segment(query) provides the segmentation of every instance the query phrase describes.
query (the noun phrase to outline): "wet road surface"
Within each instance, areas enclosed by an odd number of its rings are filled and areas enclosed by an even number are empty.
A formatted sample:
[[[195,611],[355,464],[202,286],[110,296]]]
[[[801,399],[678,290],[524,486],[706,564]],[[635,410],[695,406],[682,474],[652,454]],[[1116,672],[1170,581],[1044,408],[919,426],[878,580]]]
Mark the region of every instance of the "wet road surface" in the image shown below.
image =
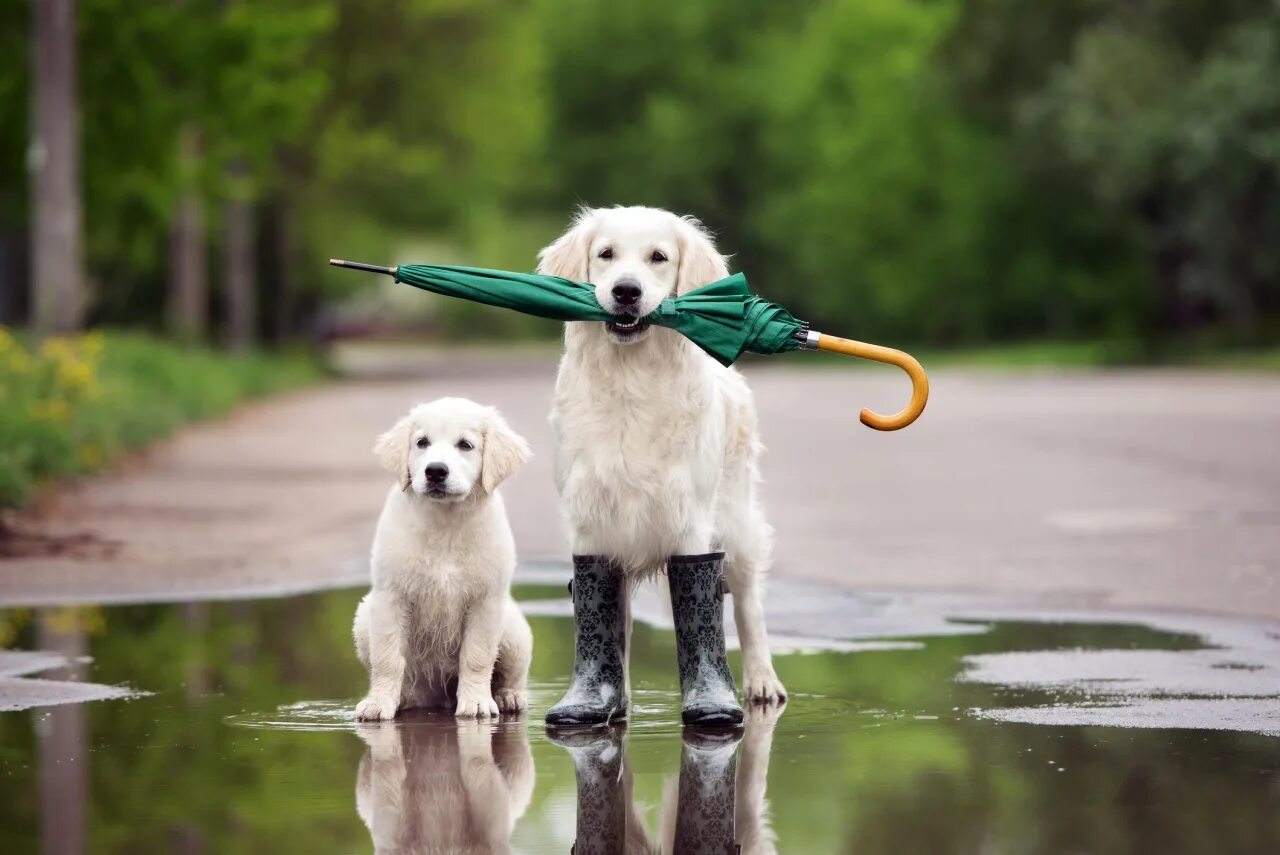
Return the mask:
[[[857,594],[814,584],[776,586],[769,608],[779,674],[793,694],[784,710],[752,710],[744,730],[729,734],[681,731],[670,621],[655,588],[643,590],[632,656],[633,717],[625,728],[548,735],[540,717],[567,685],[573,650],[562,566],[550,564],[523,572],[520,593],[536,638],[530,715],[477,724],[419,712],[394,723],[356,725],[350,715],[366,679],[350,648],[350,620],[361,591],[342,590],[278,599],[2,611],[0,629],[11,658],[1,658],[0,716],[0,849],[15,852],[234,852],[501,851],[544,852],[637,851],[724,852],[734,842],[745,852],[1195,852],[1260,853],[1280,850],[1280,628],[1274,623],[1148,613],[1072,612],[1038,600],[918,593]],[[12,710],[40,693],[5,693],[33,678],[131,697]]]
[[[747,364],[766,446],[764,500],[778,535],[774,576],[852,587],[1033,593],[1092,608],[1159,608],[1280,618],[1280,375],[1201,371],[1133,371],[1054,373],[933,372],[930,406],[908,430],[882,435],[856,423],[859,406],[894,412],[905,402],[904,379],[896,369],[815,368],[804,354]],[[547,419],[555,369],[554,351],[520,355],[403,353],[399,372],[385,354],[352,366],[354,379],[247,408],[226,421],[191,428],[118,470],[67,492],[31,528],[75,545],[71,550],[0,561],[0,602],[9,604],[96,603],[167,597],[206,599],[251,589],[266,595],[366,582],[368,548],[388,482],[369,451],[374,438],[415,402],[459,393],[499,407],[534,446],[535,458],[502,488],[522,558],[567,560],[551,475],[552,443]]]

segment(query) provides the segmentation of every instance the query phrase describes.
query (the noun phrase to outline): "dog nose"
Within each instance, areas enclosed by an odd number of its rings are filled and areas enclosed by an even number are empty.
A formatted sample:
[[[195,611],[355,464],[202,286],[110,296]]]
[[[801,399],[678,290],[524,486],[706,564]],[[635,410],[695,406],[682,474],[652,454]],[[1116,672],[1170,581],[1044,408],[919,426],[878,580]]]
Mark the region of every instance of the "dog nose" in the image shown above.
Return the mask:
[[[612,295],[620,306],[633,306],[639,302],[642,292],[638,281],[630,277],[624,277],[617,281],[612,288]]]
[[[432,463],[426,467],[425,474],[428,482],[438,483],[443,481],[448,477],[449,471],[448,466],[442,463]]]

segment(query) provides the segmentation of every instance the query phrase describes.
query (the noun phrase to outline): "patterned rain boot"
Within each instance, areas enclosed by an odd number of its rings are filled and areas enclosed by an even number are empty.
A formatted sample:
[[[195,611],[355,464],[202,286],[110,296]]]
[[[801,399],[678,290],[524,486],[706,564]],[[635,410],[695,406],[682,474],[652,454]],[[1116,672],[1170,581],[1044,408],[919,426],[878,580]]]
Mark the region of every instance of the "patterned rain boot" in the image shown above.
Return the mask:
[[[625,718],[627,713],[624,667],[625,659],[625,588],[621,571],[607,558],[600,556],[574,556],[574,577],[571,586],[575,626],[575,661],[572,684],[565,696],[546,713],[546,723],[550,726],[574,726],[602,724]]]
[[[574,844],[571,849],[572,855],[611,855],[623,852],[627,828],[626,796],[623,779],[624,750],[623,739],[625,725],[601,729],[575,730],[549,734],[549,740],[570,752],[574,763],[577,792],[577,821]]]
[[[736,698],[734,682],[726,659],[723,607],[724,581],[722,570],[723,552],[673,557],[668,560],[668,576],[675,628],[682,699],[682,719],[685,725],[718,726],[738,725],[743,721],[744,713]]]
[[[734,838],[736,754],[742,735],[740,730],[725,730],[687,729],[684,734],[679,780],[679,792],[673,852],[691,855],[724,855],[737,852]]]

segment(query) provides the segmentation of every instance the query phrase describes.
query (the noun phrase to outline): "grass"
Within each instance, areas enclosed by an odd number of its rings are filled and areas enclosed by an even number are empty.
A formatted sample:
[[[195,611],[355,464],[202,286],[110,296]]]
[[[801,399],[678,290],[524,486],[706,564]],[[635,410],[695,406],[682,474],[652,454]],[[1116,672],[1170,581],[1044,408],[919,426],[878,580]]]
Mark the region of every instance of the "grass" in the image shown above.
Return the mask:
[[[21,506],[40,485],[59,477],[91,474],[102,469],[120,454],[166,436],[183,424],[224,414],[244,400],[304,385],[320,378],[322,371],[315,361],[303,355],[279,356],[257,353],[234,357],[199,347],[185,347],[139,334],[112,332],[46,339],[36,347],[0,326],[0,508]]]

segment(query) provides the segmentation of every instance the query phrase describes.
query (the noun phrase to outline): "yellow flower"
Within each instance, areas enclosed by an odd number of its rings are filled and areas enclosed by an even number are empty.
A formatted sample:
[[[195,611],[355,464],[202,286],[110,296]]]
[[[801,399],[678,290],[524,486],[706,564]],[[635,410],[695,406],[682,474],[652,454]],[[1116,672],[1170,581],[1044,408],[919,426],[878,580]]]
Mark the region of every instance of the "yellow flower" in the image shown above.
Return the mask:
[[[67,421],[70,415],[70,408],[66,401],[61,399],[53,399],[46,401],[35,400],[31,405],[30,413],[33,418],[59,423],[63,423]]]
[[[94,444],[85,444],[78,449],[78,458],[81,466],[87,469],[95,470],[101,467],[104,457],[102,449]]]
[[[0,649],[12,646],[16,641],[19,634],[30,618],[32,611],[28,608],[14,608],[0,614]]]
[[[38,352],[41,357],[45,359],[54,360],[65,358],[73,355],[67,338],[55,336],[44,340],[41,344]]]
[[[31,364],[31,360],[26,351],[20,348],[16,348],[9,354],[7,367],[9,372],[15,375],[21,375],[25,374],[29,371]]]
[[[106,624],[105,616],[99,606],[65,606],[42,610],[42,620],[46,627],[58,634],[67,634],[81,632],[91,635],[99,635],[105,630]]]
[[[73,357],[61,360],[58,364],[58,379],[67,386],[73,388],[79,388],[89,385],[94,376],[93,367],[86,362]]]
[[[91,360],[96,360],[101,353],[103,348],[103,338],[101,333],[95,331],[82,335],[79,341],[80,347],[84,355]]]

